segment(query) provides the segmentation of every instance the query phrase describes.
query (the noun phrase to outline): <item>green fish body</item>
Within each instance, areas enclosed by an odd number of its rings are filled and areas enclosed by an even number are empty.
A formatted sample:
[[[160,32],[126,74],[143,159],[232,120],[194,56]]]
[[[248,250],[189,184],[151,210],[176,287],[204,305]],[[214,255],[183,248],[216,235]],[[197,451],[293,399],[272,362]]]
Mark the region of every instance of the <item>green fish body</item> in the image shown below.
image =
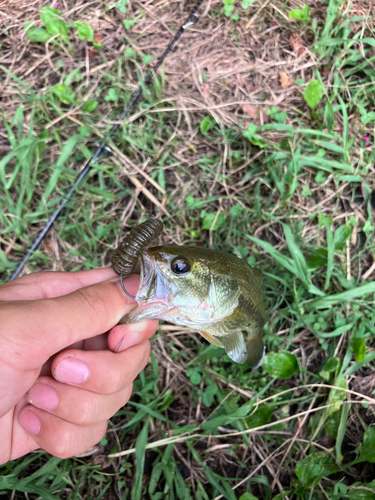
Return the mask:
[[[247,361],[250,367],[255,368],[261,364],[265,350],[262,338],[262,331],[266,321],[266,313],[261,286],[261,272],[253,268],[237,257],[215,250],[181,246],[157,246],[140,252],[140,286],[136,296],[138,307],[122,318],[121,323],[132,323],[147,319],[158,319],[189,327],[196,330],[210,342],[220,347],[224,347],[229,357],[238,364]],[[244,334],[247,340],[245,344]]]

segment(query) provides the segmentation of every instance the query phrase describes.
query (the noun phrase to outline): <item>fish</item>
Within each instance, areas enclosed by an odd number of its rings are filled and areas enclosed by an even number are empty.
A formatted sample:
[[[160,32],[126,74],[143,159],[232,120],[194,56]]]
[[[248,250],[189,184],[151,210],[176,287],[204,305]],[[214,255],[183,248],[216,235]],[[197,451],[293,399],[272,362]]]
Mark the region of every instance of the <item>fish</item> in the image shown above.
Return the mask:
[[[250,368],[259,368],[265,354],[265,348],[262,337],[262,333],[267,317],[261,285],[261,272],[237,257],[217,250],[185,246],[157,246],[139,251],[140,284],[135,299],[138,306],[120,320],[120,324],[132,323],[147,319],[157,319],[188,327],[197,331],[209,342],[224,349],[234,362],[242,364],[247,361]]]

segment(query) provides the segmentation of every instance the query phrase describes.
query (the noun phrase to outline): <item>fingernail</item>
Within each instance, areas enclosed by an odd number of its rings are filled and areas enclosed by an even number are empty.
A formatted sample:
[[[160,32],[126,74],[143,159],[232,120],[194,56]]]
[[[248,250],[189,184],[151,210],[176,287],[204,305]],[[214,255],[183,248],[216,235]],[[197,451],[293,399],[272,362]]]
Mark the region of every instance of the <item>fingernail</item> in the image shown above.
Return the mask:
[[[82,383],[87,380],[89,373],[89,369],[87,365],[82,361],[75,358],[67,357],[69,358],[65,358],[58,363],[54,370],[54,378],[60,382],[69,383]]]
[[[52,410],[56,408],[58,404],[58,397],[57,393],[54,388],[46,384],[42,383],[37,383],[30,389],[26,396],[27,401],[31,404],[41,409]]]
[[[41,426],[41,422],[39,418],[34,412],[29,410],[25,410],[20,414],[19,418],[19,422],[22,427],[30,434],[37,435],[40,431]]]
[[[121,340],[115,351],[115,352],[119,352],[121,346],[121,351],[125,350],[126,349],[139,343],[140,341],[140,336],[139,332],[133,331],[135,332],[130,332],[125,335]]]

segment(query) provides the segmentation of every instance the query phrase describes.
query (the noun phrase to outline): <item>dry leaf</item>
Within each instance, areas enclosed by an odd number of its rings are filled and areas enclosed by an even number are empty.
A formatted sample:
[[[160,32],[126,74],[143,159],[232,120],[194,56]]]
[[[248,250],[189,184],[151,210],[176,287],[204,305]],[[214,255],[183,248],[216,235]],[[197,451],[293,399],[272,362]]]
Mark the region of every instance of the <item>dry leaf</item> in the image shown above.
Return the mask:
[[[44,244],[45,249],[47,252],[51,252],[53,250],[53,246],[51,242],[51,241],[46,240],[48,241],[43,242],[45,243]]]
[[[263,107],[256,105],[258,106],[254,106],[251,104],[243,104],[242,107],[243,112],[251,119],[245,121],[245,127],[247,128],[250,123],[253,123],[257,125],[262,125],[268,122],[268,116],[265,111]]]
[[[92,58],[96,57],[98,54],[98,53],[93,46],[89,47],[89,57]],[[98,44],[102,43],[102,35],[99,33],[95,33],[94,36],[94,42]]]
[[[269,117],[266,113],[265,109],[263,107],[259,107],[259,121],[260,125],[263,125],[269,122]]]
[[[283,88],[287,88],[294,84],[294,80],[290,77],[284,72],[281,72],[279,73],[281,86]]]
[[[101,43],[102,41],[102,35],[99,33],[95,33],[94,36],[94,42],[97,43]]]
[[[250,117],[255,119],[257,115],[256,110],[254,106],[250,104],[243,104],[242,107],[243,112],[247,114]]]
[[[301,36],[296,33],[294,33],[290,36],[289,41],[290,45],[293,50],[297,56],[302,56],[306,54],[306,49],[305,44]]]
[[[241,73],[236,73],[236,81],[238,85],[243,87],[245,84],[244,80],[243,82],[243,77]]]

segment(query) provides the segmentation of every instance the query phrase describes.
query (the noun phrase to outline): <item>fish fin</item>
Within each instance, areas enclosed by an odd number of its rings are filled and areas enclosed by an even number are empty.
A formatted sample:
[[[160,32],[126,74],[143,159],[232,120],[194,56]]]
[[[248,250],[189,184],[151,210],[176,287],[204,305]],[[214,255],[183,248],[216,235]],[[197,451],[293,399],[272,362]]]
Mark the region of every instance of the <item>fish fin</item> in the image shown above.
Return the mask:
[[[244,364],[247,359],[247,353],[246,344],[242,332],[234,332],[224,336],[221,339],[224,347],[229,357],[234,361],[240,364]]]
[[[199,331],[199,332],[206,340],[212,344],[216,345],[218,347],[223,348],[223,346],[219,339],[214,338],[210,333],[202,331]]]
[[[255,369],[260,367],[263,361],[266,352],[266,348],[260,335],[254,335],[249,337],[246,344],[247,356],[247,361],[250,368]]]

